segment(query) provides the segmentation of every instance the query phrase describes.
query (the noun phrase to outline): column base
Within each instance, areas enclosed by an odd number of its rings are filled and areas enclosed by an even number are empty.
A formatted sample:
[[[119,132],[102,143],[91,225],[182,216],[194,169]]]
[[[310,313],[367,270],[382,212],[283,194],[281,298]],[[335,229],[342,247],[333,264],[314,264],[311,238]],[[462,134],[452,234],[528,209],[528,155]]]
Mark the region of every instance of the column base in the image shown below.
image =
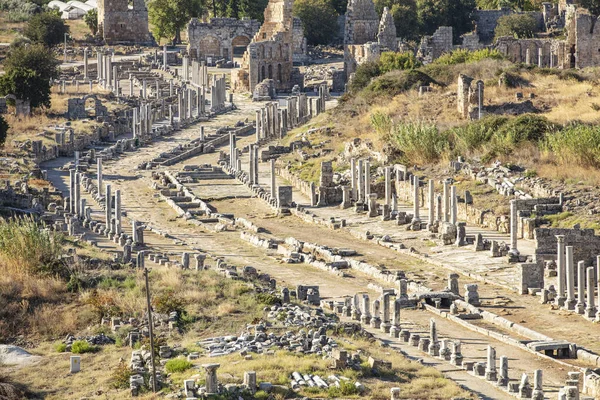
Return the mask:
[[[579,314],[583,315],[585,311],[585,304],[581,302],[577,302],[575,306],[575,311]]]
[[[564,297],[557,297],[555,300],[555,304],[559,306],[559,307],[563,307],[565,306],[566,298]]]
[[[565,306],[567,310],[569,310],[574,311],[576,306],[577,301],[574,298],[573,300],[569,300],[567,299],[565,303]]]

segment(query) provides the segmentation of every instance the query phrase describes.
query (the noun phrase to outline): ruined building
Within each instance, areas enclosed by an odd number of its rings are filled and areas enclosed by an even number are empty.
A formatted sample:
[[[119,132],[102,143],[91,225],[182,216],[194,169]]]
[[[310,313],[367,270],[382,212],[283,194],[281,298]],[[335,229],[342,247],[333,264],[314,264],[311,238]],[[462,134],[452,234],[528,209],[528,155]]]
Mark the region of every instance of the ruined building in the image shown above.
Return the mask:
[[[382,47],[395,50],[397,46],[394,44],[396,32],[392,17],[389,11],[383,14],[381,21],[378,16],[374,5],[373,0],[349,0],[344,25],[344,68],[346,79],[349,79],[359,65],[365,62],[375,60],[379,58]],[[394,40],[391,39],[393,34]]]
[[[279,91],[290,91],[295,84],[303,86],[303,79],[298,70],[293,67],[294,37],[294,20],[292,16],[293,0],[270,0],[264,14],[264,23],[249,45],[243,57],[241,68],[232,72],[232,87],[234,91],[253,91],[256,85],[266,79],[274,79],[275,89]]]
[[[233,18],[213,18],[207,23],[194,18],[189,23],[187,28],[189,45],[187,49],[190,56],[193,60],[201,60],[206,61],[207,58],[232,60],[234,56],[239,56],[243,55],[251,41],[260,28],[260,22],[249,19],[244,19],[240,20]]]
[[[128,6],[128,0],[98,0],[98,31],[106,43],[111,45],[116,44],[129,44],[152,45],[154,41],[149,31],[148,24],[148,12],[144,0],[133,0],[133,6],[130,10]]]
[[[383,11],[382,17],[379,26],[378,36],[377,34],[379,44],[383,47],[389,49],[387,50],[396,51],[397,50],[398,44],[397,33],[393,17],[388,7],[385,7]]]

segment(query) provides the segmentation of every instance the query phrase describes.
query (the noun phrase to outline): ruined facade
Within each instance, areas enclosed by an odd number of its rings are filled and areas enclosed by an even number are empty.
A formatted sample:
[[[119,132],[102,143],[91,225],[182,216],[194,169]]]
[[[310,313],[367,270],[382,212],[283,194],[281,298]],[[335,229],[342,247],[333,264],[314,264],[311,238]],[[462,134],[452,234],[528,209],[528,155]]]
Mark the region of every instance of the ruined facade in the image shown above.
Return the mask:
[[[453,31],[452,27],[442,26],[436,30],[432,36],[424,36],[421,41],[416,57],[424,63],[429,63],[438,58],[443,54],[453,50]]]
[[[516,12],[509,8],[502,8],[495,10],[475,10],[476,27],[475,31],[482,43],[487,44],[491,43],[495,36],[495,31],[498,21],[501,17],[515,14],[530,15],[536,20],[538,25],[537,27],[540,31],[545,30],[543,13],[539,11],[521,12],[516,13]]]
[[[188,53],[193,60],[205,60],[209,57],[216,59],[232,60],[235,55],[242,55],[245,51],[253,38],[260,28],[260,24],[257,20],[245,19],[240,20],[233,18],[212,18],[209,23],[200,21],[196,18],[192,18],[187,27],[188,37]]]
[[[133,0],[133,8],[129,9],[128,4],[128,0],[98,0],[98,30],[107,44],[133,44],[150,45],[154,42],[148,27],[148,12],[144,0]]]
[[[232,72],[232,87],[234,91],[252,91],[257,84],[265,79],[274,79],[276,90],[285,91],[291,90],[295,84],[303,85],[301,77],[293,67],[293,60],[294,42],[293,38],[294,22],[292,15],[293,0],[271,0],[264,12],[265,21],[249,45],[243,57],[241,68]]]
[[[377,38],[380,45],[392,51],[396,51],[398,46],[397,33],[393,17],[388,7],[385,7],[383,11],[381,20],[379,25],[379,29]]]
[[[378,60],[381,53],[381,46],[376,42],[371,42],[361,45],[349,45],[345,46],[345,70],[348,77],[355,72],[358,66],[365,62]]]
[[[377,37],[379,29],[379,18],[372,0],[349,0],[345,18],[345,25],[344,44],[347,45],[351,44],[358,45],[370,42],[377,41]]]
[[[479,101],[483,107],[484,83],[480,80],[476,81],[472,78],[463,74],[459,74],[457,85],[457,109],[462,118],[468,119],[471,118],[475,119],[479,114]]]

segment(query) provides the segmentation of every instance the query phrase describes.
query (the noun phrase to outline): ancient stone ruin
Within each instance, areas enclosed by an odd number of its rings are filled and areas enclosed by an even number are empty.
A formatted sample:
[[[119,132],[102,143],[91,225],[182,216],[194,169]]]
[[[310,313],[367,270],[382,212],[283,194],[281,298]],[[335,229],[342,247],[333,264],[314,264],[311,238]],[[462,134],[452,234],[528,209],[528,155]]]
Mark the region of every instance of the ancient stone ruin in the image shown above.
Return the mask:
[[[253,39],[244,55],[240,70],[232,72],[232,87],[234,91],[253,91],[256,85],[266,79],[274,80],[276,91],[290,91],[296,85],[303,86],[303,79],[298,70],[293,67],[294,44],[301,39],[294,39],[294,20],[292,16],[292,8],[293,2],[289,0],[271,0],[264,12],[265,20],[260,29]]]
[[[144,0],[133,0],[133,6],[130,10],[128,6],[129,0],[98,0],[98,30],[100,35],[107,44],[133,44],[148,45],[154,42],[148,27],[148,11]]]

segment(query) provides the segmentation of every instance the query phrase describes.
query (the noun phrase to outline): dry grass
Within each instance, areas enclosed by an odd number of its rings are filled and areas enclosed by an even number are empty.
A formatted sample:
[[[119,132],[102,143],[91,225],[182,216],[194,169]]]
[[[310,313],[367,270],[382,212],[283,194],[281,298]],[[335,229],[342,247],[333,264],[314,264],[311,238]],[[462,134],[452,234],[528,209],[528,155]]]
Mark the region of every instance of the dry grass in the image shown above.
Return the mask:
[[[0,43],[11,43],[18,35],[22,33],[25,26],[25,22],[14,23],[7,20],[6,16],[0,13]]]

